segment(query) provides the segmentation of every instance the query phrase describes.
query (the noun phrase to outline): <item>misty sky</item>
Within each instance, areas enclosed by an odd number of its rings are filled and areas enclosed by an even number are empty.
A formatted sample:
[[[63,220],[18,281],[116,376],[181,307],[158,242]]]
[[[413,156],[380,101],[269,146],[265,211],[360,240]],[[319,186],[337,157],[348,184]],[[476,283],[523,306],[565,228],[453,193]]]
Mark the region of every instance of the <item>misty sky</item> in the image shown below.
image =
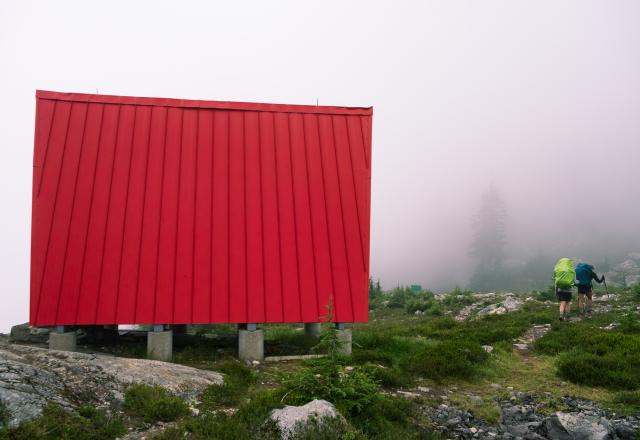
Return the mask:
[[[513,263],[539,253],[569,257],[580,250],[590,259],[616,251],[640,250],[640,2],[635,0],[569,1],[442,1],[204,2],[39,2],[4,0],[0,2],[0,200],[2,204],[0,270],[0,332],[28,319],[31,192],[35,89],[126,95],[309,104],[374,106],[373,149],[371,271],[387,288],[399,283],[419,283],[427,287],[465,282],[470,264],[467,256],[472,218],[484,190],[492,184],[501,192],[509,211],[507,226],[509,260]]]

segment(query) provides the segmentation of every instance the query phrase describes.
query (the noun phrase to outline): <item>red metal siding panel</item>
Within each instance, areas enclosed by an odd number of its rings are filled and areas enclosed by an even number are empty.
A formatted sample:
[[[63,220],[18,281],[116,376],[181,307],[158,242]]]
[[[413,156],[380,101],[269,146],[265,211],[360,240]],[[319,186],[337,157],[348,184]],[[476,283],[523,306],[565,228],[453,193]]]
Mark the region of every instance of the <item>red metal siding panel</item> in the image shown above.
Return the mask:
[[[194,244],[193,281],[193,323],[202,324],[211,322],[212,288],[212,205],[213,135],[213,124],[214,112],[199,111],[198,124],[198,138],[196,156],[195,179],[195,202]]]
[[[265,277],[264,268],[262,210],[261,165],[259,127],[259,114],[255,112],[245,112],[244,117],[245,139],[245,148],[246,222],[246,249],[247,291],[249,299],[247,305],[247,322],[265,322],[265,312],[264,281]]]
[[[335,321],[367,321],[371,155],[371,109],[196,101],[38,92],[34,153],[31,295],[30,322],[35,325],[76,324],[269,322],[311,322],[325,319],[327,303],[332,302]]]
[[[274,126],[272,113],[260,113],[261,156],[262,197],[263,207],[262,217],[263,227],[263,247],[265,282],[265,306],[266,322],[280,322],[284,320],[281,259],[279,242],[280,230],[278,208],[277,175],[276,170]]]
[[[211,321],[216,322],[229,322],[229,284],[230,280],[229,249],[230,242],[229,237],[229,214],[230,210],[229,175],[230,162],[229,157],[229,112],[216,112],[214,120],[213,175],[212,184],[213,199],[212,212],[212,266]]]

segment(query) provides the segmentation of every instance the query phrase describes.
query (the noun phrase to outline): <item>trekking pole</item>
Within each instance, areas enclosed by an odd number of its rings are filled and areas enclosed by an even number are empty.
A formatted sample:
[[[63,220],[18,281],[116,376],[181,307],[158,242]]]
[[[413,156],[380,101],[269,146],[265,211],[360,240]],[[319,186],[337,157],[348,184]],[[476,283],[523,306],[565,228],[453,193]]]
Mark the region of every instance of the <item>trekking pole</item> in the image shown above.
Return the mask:
[[[608,287],[606,283],[606,280],[603,280],[604,285],[606,290],[607,295],[609,295]]]

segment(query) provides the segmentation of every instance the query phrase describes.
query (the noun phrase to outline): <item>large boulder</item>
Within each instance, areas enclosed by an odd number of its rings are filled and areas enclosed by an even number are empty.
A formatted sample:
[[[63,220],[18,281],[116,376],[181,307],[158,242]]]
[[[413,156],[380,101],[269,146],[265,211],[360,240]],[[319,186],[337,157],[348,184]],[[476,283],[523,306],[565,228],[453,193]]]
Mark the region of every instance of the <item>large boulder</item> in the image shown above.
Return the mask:
[[[505,299],[502,304],[504,308],[505,308],[507,312],[513,312],[518,310],[522,307],[523,303],[523,301],[514,296],[510,295],[505,298]]]
[[[503,301],[498,303],[491,304],[479,310],[478,315],[482,316],[487,315],[492,315],[496,314],[499,315],[513,312],[519,310],[522,306],[524,302],[520,299],[512,294],[507,294]]]
[[[54,351],[35,347],[0,343],[0,401],[9,410],[11,426],[39,415],[48,402],[54,402],[66,408],[75,408],[76,402],[99,407],[119,407],[122,403],[126,385],[137,383],[161,386],[174,394],[187,399],[193,398],[209,385],[222,383],[223,379],[220,373],[152,360],[121,358],[112,356],[71,352]]]
[[[553,439],[560,440],[612,440],[615,438],[609,422],[604,418],[594,415],[590,415],[582,413],[571,413],[557,412],[545,420],[543,426],[546,436]]]
[[[32,327],[27,323],[16,325],[11,328],[10,336],[10,340],[14,342],[39,343],[46,343],[49,337],[50,329],[49,327]]]
[[[329,419],[342,418],[333,404],[325,400],[314,400],[302,406],[285,406],[284,408],[273,410],[271,414],[271,419],[275,422],[279,429],[282,439],[286,440],[295,435],[297,431],[303,428],[314,418],[319,421]]]
[[[501,305],[499,304],[492,304],[486,307],[477,312],[479,316],[490,315],[499,315],[507,313],[507,309]]]

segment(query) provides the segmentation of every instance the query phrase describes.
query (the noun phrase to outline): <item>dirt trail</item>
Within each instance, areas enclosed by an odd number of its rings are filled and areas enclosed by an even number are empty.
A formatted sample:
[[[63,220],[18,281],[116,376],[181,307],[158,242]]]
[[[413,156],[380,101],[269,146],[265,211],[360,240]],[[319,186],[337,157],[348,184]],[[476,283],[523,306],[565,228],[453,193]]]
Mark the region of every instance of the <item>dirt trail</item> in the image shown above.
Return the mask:
[[[535,325],[531,327],[520,337],[516,343],[514,343],[514,348],[518,350],[518,352],[522,354],[525,362],[527,361],[532,347],[535,342],[546,334],[551,330],[551,324],[543,324],[541,325]]]

